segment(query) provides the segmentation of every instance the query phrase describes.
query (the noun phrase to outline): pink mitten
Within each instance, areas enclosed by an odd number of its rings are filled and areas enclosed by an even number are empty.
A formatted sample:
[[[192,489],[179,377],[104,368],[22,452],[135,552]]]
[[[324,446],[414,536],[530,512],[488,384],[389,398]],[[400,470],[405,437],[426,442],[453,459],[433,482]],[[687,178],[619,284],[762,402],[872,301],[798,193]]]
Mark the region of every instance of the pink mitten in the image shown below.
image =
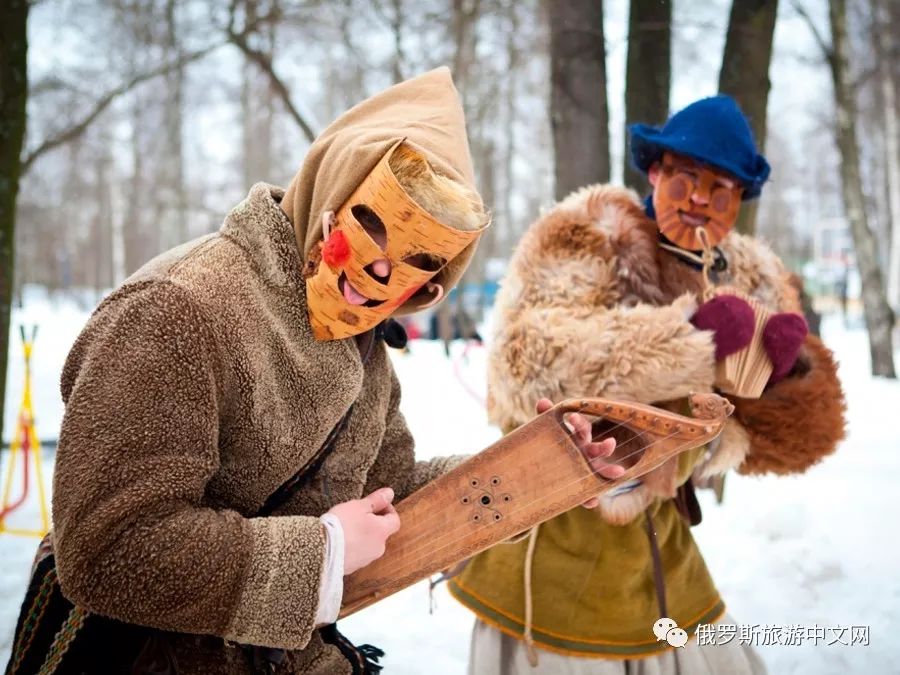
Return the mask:
[[[715,355],[716,360],[720,360],[746,347],[752,340],[755,323],[755,316],[753,310],[747,302],[733,294],[717,296],[700,306],[690,321],[697,329],[713,331],[716,348]]]
[[[779,313],[770,317],[763,330],[763,345],[773,365],[773,371],[768,383],[773,384],[784,378],[792,369],[798,357],[800,349],[808,333],[807,323],[803,317],[794,313]]]

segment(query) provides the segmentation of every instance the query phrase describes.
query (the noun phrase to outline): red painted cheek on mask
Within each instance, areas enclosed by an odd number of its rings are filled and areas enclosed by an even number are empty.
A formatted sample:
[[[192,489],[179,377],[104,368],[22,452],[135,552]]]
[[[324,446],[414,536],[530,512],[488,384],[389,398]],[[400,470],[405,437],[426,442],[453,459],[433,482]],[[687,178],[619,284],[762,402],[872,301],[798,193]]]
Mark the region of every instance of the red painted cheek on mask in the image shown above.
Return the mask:
[[[345,234],[340,230],[336,230],[331,232],[322,250],[322,259],[330,268],[334,269],[342,267],[350,259],[351,253],[350,247]]]

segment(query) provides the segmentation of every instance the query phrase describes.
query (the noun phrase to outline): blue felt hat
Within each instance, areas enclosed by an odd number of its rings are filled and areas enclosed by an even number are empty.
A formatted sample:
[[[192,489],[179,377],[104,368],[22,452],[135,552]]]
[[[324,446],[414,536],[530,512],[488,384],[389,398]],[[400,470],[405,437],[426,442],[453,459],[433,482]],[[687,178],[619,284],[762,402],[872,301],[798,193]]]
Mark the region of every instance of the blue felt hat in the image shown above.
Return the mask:
[[[665,150],[690,157],[734,175],[744,186],[743,200],[756,198],[770,173],[770,166],[764,157],[758,153],[752,131],[746,118],[732,98],[724,94],[696,101],[675,114],[660,128],[635,123],[629,127],[632,158],[634,165],[645,174],[654,162],[660,160]]]

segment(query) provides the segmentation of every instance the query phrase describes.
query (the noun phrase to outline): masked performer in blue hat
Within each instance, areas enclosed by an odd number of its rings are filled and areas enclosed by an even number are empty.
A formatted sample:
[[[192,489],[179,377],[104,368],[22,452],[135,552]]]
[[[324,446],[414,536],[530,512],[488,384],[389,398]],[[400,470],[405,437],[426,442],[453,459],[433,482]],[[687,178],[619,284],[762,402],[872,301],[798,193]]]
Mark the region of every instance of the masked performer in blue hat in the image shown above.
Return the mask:
[[[731,621],[689,529],[700,517],[690,482],[733,470],[747,474],[802,472],[835,449],[844,432],[844,401],[832,354],[806,329],[796,291],[782,262],[763,243],[732,231],[742,201],[758,197],[770,167],[757,150],[747,121],[732,99],[722,96],[697,101],[671,117],[661,129],[638,124],[630,127],[632,159],[653,186],[645,202],[629,189],[598,184],[576,191],[538,219],[518,245],[498,298],[496,331],[489,360],[489,415],[506,432],[531,419],[537,400],[595,396],[649,403],[682,412],[687,394],[718,389],[717,362],[751,347],[758,311],[762,317],[757,340],[773,367],[758,397],[731,397],[737,410],[712,446],[683,453],[646,475],[594,501],[596,509],[576,508],[534,529],[521,541],[498,546],[478,556],[449,584],[455,597],[476,613],[470,673],[733,674],[766,672],[760,657],[738,639],[715,645],[699,645],[694,635],[698,625]],[[595,431],[617,436],[616,456],[627,463],[642,446],[640,438],[600,426]],[[736,288],[758,309],[737,295],[704,294],[710,285]]]

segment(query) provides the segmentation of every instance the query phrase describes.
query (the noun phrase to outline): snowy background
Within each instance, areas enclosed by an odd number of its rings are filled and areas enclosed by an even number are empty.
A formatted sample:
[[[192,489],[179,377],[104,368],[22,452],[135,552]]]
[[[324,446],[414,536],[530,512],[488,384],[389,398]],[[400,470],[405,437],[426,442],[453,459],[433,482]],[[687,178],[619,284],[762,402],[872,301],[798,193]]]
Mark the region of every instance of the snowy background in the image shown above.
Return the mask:
[[[848,674],[900,673],[900,523],[900,491],[894,483],[900,476],[900,427],[891,416],[900,413],[900,383],[870,378],[866,335],[861,325],[846,327],[838,317],[825,317],[822,335],[839,359],[849,407],[849,436],[835,455],[803,476],[784,478],[727,477],[724,505],[716,505],[710,492],[701,493],[705,521],[693,531],[733,618],[743,624],[822,627],[869,625],[870,645],[757,646],[771,673]],[[394,353],[395,364],[404,389],[403,410],[417,440],[420,457],[477,451],[498,438],[498,431],[487,424],[482,400],[485,387],[484,350],[454,343],[451,360],[445,358],[439,345],[416,340],[409,354]],[[426,671],[439,675],[464,674],[473,616],[452,600],[442,586],[434,593],[435,609],[430,614],[427,584],[419,584],[341,623],[342,629],[355,643],[369,642],[386,650],[386,674],[411,675]],[[35,404],[39,436],[56,439],[62,414],[57,382],[65,356],[87,318],[91,300],[52,302],[41,290],[27,292],[25,308],[14,311],[7,409],[15,412],[20,401],[23,372],[19,349],[18,324],[41,326],[34,352]],[[4,665],[37,540],[0,534],[0,665]],[[35,499],[8,521],[10,526],[34,527],[39,521]],[[53,452],[45,451],[45,476],[51,475]],[[4,438],[9,439],[15,415],[8,415]]]

